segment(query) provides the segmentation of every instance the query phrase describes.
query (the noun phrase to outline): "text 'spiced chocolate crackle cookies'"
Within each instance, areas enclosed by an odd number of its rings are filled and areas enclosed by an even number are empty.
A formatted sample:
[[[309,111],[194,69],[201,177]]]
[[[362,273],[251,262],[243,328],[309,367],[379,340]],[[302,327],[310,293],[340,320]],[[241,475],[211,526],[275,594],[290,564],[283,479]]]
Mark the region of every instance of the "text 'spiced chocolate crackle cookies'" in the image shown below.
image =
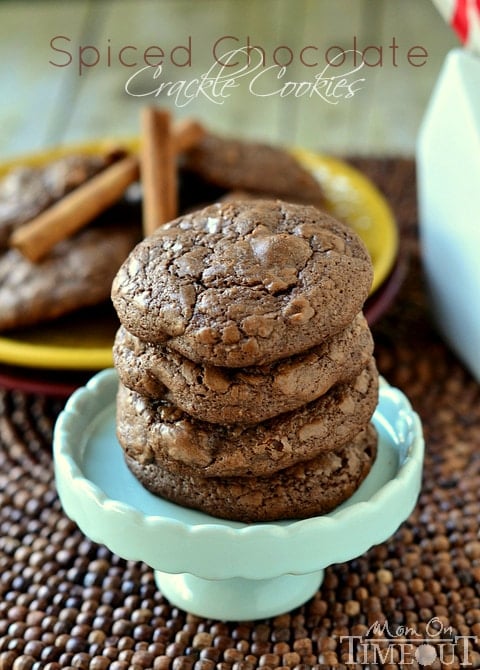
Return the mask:
[[[169,222],[136,246],[117,273],[112,288],[112,299],[121,323],[114,345],[114,360],[120,379],[117,406],[117,434],[131,472],[152,492],[167,499],[224,518],[248,522],[305,517],[328,512],[354,493],[370,470],[376,454],[376,432],[370,421],[378,400],[378,375],[373,357],[373,341],[362,311],[372,280],[372,262],[362,242],[350,228],[312,206],[269,200],[246,200],[217,203]]]

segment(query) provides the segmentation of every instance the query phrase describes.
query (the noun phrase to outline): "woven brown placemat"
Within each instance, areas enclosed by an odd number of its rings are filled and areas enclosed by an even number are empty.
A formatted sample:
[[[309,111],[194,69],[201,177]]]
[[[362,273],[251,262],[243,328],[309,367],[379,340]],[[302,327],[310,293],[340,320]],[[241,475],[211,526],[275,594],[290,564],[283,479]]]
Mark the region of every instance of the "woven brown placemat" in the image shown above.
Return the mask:
[[[348,563],[329,567],[319,592],[301,608],[270,620],[242,623],[226,623],[198,618],[172,607],[156,588],[152,570],[142,563],[124,561],[86,538],[62,511],[55,490],[51,450],[52,430],[61,402],[18,392],[0,391],[0,670],[79,668],[121,670],[147,668],[181,670],[251,670],[255,668],[398,667],[424,667],[431,661],[434,668],[480,667],[480,656],[476,636],[480,636],[480,541],[478,535],[480,512],[480,388],[439,338],[429,318],[421,272],[416,227],[415,172],[411,160],[360,160],[352,161],[376,182],[391,202],[401,228],[402,247],[410,255],[407,278],[393,306],[374,327],[378,365],[387,380],[404,391],[423,420],[427,447],[423,488],[415,511],[390,540]],[[411,646],[412,638],[424,638],[423,647]]]

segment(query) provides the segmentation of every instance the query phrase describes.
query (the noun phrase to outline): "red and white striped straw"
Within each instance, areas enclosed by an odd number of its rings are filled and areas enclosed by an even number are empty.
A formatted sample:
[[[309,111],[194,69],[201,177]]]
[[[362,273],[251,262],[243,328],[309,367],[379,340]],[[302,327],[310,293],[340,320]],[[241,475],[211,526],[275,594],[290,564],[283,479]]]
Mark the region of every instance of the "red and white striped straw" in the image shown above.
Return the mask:
[[[445,19],[454,30],[465,47],[480,53],[480,0],[432,0]]]

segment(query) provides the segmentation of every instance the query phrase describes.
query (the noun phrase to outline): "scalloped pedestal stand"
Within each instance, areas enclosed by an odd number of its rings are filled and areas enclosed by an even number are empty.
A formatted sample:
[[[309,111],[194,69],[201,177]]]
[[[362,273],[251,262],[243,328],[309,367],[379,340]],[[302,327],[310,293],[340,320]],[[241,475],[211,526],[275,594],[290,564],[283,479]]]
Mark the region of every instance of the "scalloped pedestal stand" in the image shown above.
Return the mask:
[[[71,396],[55,427],[54,442],[55,475],[60,498],[65,511],[89,538],[104,545],[124,559],[144,561],[154,569],[158,586],[171,603],[197,615],[222,620],[249,620],[273,616],[290,610],[309,600],[321,583],[325,567],[360,555],[373,545],[386,540],[412,511],[420,489],[424,445],[420,421],[403,394],[382,380],[379,403],[373,419],[379,435],[378,455],[371,472],[354,495],[328,515],[296,521],[245,524],[218,519],[174,504],[152,495],[139,484],[125,465],[121,449],[115,437],[115,398],[118,378],[113,370],[104,370]]]

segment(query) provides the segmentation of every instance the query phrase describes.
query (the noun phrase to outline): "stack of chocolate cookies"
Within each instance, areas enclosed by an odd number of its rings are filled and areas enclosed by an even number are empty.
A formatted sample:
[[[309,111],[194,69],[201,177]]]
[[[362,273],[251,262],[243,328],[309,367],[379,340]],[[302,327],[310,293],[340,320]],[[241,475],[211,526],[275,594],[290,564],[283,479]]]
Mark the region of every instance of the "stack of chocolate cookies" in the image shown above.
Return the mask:
[[[314,207],[267,200],[222,202],[171,221],[138,244],[121,267],[112,286],[112,299],[121,323],[114,346],[114,360],[120,379],[117,403],[117,433],[129,468],[145,487],[168,500],[224,518],[246,522],[308,517],[330,511],[353,493],[368,473],[376,455],[376,433],[370,421],[378,399],[378,376],[373,357],[373,341],[361,310],[370,288],[373,270],[367,250],[352,230]]]

